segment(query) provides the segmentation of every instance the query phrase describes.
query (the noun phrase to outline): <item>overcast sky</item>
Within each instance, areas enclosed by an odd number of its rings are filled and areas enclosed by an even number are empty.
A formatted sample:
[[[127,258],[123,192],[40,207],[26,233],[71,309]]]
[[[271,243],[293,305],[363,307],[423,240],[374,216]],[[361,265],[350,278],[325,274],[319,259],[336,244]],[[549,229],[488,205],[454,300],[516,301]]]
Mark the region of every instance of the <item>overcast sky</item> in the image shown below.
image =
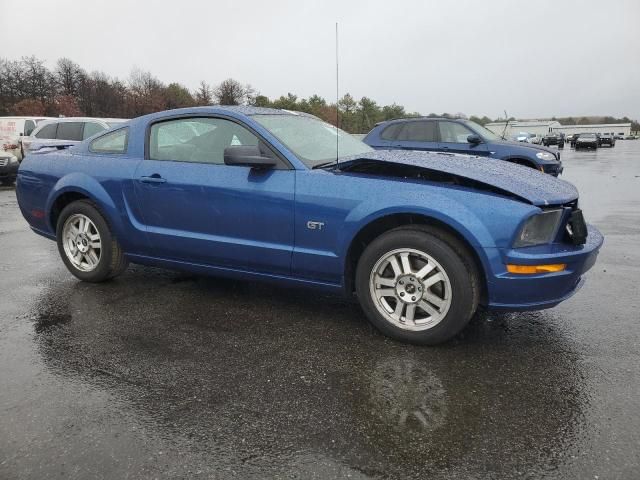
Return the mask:
[[[521,1],[495,0],[473,1],[333,1],[235,0],[225,1],[161,0],[138,2],[123,0],[0,0],[0,56],[12,59],[35,54],[52,68],[59,57],[69,57],[88,70],[99,70],[126,80],[134,66],[149,71],[166,83],[177,81],[194,90],[201,79],[213,84],[231,76],[272,98],[290,92],[306,97],[316,93],[328,99],[335,98],[335,21],[339,22],[340,93],[371,97],[380,104],[399,103],[410,111],[479,114],[497,118],[505,108],[510,115],[524,118],[573,115],[604,114],[640,118],[640,1]]]

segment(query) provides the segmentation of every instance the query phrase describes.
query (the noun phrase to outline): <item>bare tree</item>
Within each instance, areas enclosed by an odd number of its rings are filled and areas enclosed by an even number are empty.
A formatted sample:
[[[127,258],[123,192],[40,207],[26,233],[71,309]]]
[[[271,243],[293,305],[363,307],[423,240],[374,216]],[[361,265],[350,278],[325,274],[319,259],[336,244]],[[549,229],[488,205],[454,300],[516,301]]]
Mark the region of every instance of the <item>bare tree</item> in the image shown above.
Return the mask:
[[[60,95],[69,95],[73,96],[77,95],[80,85],[86,74],[80,66],[67,58],[62,58],[58,60],[54,74],[55,79],[58,87],[58,91]]]
[[[248,92],[246,87],[236,80],[229,78],[220,83],[214,90],[214,96],[218,104],[223,105],[239,105],[245,103],[247,99]]]
[[[194,96],[197,105],[202,106],[211,105],[213,96],[211,88],[209,84],[204,81],[201,81],[199,87],[196,91]]]

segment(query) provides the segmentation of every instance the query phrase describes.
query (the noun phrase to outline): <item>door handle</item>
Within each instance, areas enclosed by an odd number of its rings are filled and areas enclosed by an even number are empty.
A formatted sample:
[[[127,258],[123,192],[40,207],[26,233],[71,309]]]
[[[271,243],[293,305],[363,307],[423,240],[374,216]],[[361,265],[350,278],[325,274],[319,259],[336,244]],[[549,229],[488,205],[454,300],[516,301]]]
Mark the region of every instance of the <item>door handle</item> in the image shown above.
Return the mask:
[[[158,174],[154,174],[150,176],[143,176],[139,178],[139,181],[143,183],[154,184],[158,184],[167,182],[165,181],[167,180],[163,178]]]

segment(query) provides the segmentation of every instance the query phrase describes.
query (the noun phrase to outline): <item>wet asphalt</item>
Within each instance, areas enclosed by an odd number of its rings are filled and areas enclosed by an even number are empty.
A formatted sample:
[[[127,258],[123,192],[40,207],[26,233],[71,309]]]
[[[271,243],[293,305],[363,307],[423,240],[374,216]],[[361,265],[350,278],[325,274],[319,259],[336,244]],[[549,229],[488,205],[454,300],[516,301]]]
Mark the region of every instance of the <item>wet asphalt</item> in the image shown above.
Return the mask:
[[[370,327],[356,304],[310,291],[285,289],[135,266],[113,281],[97,285],[80,283],[65,270],[54,243],[31,233],[19,212],[13,188],[0,188],[0,479],[173,478],[385,478],[476,479],[485,478],[640,479],[640,141],[619,141],[615,148],[581,153],[564,148],[565,177],[579,187],[584,215],[607,235],[603,249],[581,292],[556,308],[539,312],[511,314],[479,313],[456,339],[440,347],[407,346],[388,339]]]

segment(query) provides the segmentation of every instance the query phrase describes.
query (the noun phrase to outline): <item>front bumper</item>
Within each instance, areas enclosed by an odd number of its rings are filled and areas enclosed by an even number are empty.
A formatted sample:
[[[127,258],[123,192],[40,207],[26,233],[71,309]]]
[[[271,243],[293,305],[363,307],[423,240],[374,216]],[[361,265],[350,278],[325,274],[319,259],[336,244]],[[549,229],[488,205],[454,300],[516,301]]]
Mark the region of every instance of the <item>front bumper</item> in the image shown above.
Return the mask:
[[[545,173],[549,174],[553,176],[559,176],[563,171],[563,167],[564,169],[562,162],[558,161],[553,163],[545,164],[542,167]]]
[[[597,148],[598,144],[598,142],[597,141],[593,142],[583,142],[577,141],[575,146],[577,147],[575,148]]]
[[[19,164],[17,161],[13,161],[15,157],[11,156],[11,157],[4,155],[0,156],[0,179],[15,179],[17,175]]]
[[[553,307],[575,294],[583,282],[583,275],[595,264],[597,256],[604,240],[603,236],[595,227],[588,225],[588,235],[585,245],[556,244],[516,249],[495,249],[491,264],[492,272],[487,281],[487,308],[499,310],[539,310]],[[533,265],[566,263],[566,269],[560,272],[529,275],[512,274],[506,271],[506,264]]]

